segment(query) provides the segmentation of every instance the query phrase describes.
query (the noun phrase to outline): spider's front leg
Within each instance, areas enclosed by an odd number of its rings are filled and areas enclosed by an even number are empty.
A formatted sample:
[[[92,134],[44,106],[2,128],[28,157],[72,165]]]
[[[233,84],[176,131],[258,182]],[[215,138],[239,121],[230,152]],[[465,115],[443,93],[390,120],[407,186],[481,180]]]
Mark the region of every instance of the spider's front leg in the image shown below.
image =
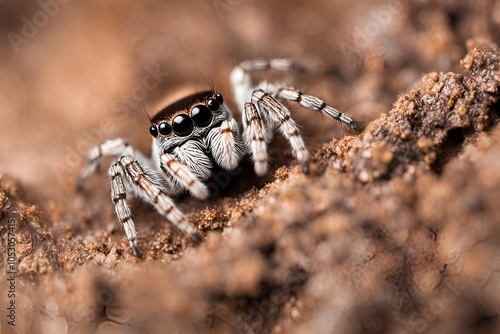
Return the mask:
[[[254,105],[264,124],[269,124],[275,127],[278,127],[283,136],[288,140],[294,156],[299,162],[304,173],[309,173],[309,153],[301,136],[297,125],[293,119],[292,119],[290,111],[280,102],[270,94],[262,89],[257,89],[252,93],[251,102]],[[267,135],[264,128],[263,134]]]
[[[259,170],[262,171],[263,163],[268,161],[265,146],[272,134],[271,128],[276,127],[280,130],[284,137],[288,139],[293,153],[301,165],[303,172],[308,174],[309,170],[309,153],[300,134],[298,127],[293,119],[289,110],[276,97],[296,102],[305,108],[318,112],[346,125],[355,130],[358,124],[351,118],[329,105],[321,99],[292,88],[276,88],[274,85],[266,84],[268,91],[261,89],[257,89],[252,92],[251,103],[245,103],[243,116],[245,125],[244,134],[247,146],[251,147],[251,151],[255,166],[256,173],[260,175]]]
[[[254,162],[254,169],[257,175],[262,176],[266,174],[268,167],[268,161],[266,141],[266,132],[265,127],[255,105],[253,103],[247,102],[244,106],[243,116],[242,114],[243,122],[243,138],[246,146]]]
[[[157,211],[182,231],[189,235],[193,242],[197,243],[201,242],[201,236],[197,231],[186,219],[183,214],[175,205],[159,184],[155,183],[155,177],[151,171],[143,169],[140,164],[129,155],[123,155],[110,169],[112,198],[119,221],[124,225],[125,233],[135,256],[140,256],[141,254],[136,241],[136,234],[134,224],[131,217],[131,213],[126,201],[126,185],[134,190],[145,200],[154,206]]]
[[[278,128],[285,138],[289,141],[293,154],[299,162],[304,173],[309,173],[309,153],[299,132],[297,125],[291,116],[290,112],[279,99],[287,100],[296,102],[303,107],[320,113],[349,126],[353,130],[357,128],[357,123],[350,117],[331,106],[321,99],[290,87],[281,87],[262,81],[258,86],[254,86],[252,75],[256,72],[272,69],[282,71],[297,70],[301,72],[313,74],[322,72],[311,67],[303,65],[292,60],[283,58],[275,59],[257,59],[241,62],[231,71],[230,79],[238,105],[242,114],[243,128],[243,137],[246,146],[254,162],[254,169],[259,176],[265,174],[267,169],[267,158],[266,143],[270,142],[274,129]],[[247,100],[251,93],[251,101]]]
[[[122,223],[127,238],[134,255],[137,257],[141,257],[142,255],[137,244],[135,226],[132,219],[132,214],[127,202],[127,193],[125,183],[125,176],[127,173],[123,165],[119,161],[110,167],[109,172],[109,176],[111,180],[111,198],[114,205],[116,214],[120,223]]]

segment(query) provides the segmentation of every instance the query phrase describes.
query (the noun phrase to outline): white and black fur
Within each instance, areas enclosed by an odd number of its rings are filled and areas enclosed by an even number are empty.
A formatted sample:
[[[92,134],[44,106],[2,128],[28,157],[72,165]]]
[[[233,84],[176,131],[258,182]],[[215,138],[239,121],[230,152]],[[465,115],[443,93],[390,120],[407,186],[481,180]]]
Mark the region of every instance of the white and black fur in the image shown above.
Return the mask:
[[[224,102],[221,94],[213,91],[198,92],[175,102],[158,112],[151,120],[150,132],[153,137],[152,156],[148,158],[133,148],[122,138],[108,140],[90,150],[88,156],[89,162],[83,171],[79,181],[80,190],[86,181],[97,169],[100,159],[104,156],[116,156],[120,158],[108,169],[111,182],[111,194],[118,220],[122,223],[134,255],[141,256],[137,241],[135,228],[127,202],[127,195],[132,192],[151,204],[162,215],[181,230],[189,235],[194,242],[201,242],[201,236],[171,199],[186,191],[196,198],[205,199],[209,194],[205,181],[210,178],[214,169],[233,170],[237,168],[245,154],[249,154],[253,161],[256,174],[260,176],[266,174],[268,166],[267,146],[277,128],[289,142],[293,154],[300,164],[304,173],[309,172],[309,153],[289,110],[280,100],[294,101],[304,107],[326,115],[355,129],[356,123],[349,117],[327,104],[322,100],[289,87],[276,86],[265,81],[253,86],[251,75],[254,71],[270,69],[285,70],[299,68],[296,63],[287,59],[257,60],[241,62],[231,73],[230,80],[234,90],[236,103],[242,116],[243,136],[239,134],[238,125]]]

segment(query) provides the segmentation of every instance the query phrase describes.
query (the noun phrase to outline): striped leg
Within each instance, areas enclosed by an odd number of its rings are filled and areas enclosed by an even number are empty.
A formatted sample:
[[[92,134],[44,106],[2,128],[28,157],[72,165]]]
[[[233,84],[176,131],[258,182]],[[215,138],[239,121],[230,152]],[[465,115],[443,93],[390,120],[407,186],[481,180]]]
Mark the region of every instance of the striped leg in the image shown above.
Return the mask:
[[[298,90],[293,88],[287,87],[289,88],[279,88],[277,91],[277,97],[296,102],[303,107],[323,114],[332,118],[337,121],[347,125],[352,129],[356,129],[357,125],[354,120],[338,110],[329,105],[326,104],[326,102],[319,98],[312,95],[305,94]]]
[[[173,155],[169,154],[164,154],[160,157],[162,164],[162,169],[170,175],[174,181],[179,183],[186,189],[195,197],[201,199],[206,199],[209,193],[207,188],[192,171],[189,167],[182,163],[177,160]]]
[[[111,197],[114,204],[116,214],[120,223],[122,223],[127,238],[134,255],[137,257],[141,257],[142,255],[137,244],[136,237],[136,232],[134,223],[133,223],[131,210],[127,204],[127,195],[125,183],[126,175],[126,171],[119,161],[110,167],[109,174],[111,181]]]
[[[283,71],[295,70],[301,72],[316,72],[313,68],[307,66],[294,60],[286,58],[279,58],[267,59],[257,58],[243,61],[238,64],[235,68],[239,68],[243,71],[248,72],[262,71],[272,69],[272,70]]]
[[[153,181],[153,177],[146,171],[129,155],[124,155],[111,167],[118,166],[116,168],[124,173],[129,185],[144,199],[153,205],[157,211],[182,231],[189,235],[195,243],[201,242],[201,237],[197,231],[185,218],[183,214],[175,205],[168,195],[167,196],[160,186]],[[140,254],[135,241],[136,236],[134,226],[130,215],[130,211],[125,210],[126,202],[126,198],[122,194],[126,193],[117,185],[119,181],[115,181],[115,186],[112,181],[112,190],[114,186],[117,190],[113,196],[113,200],[119,220],[124,224],[125,230],[127,237],[131,244],[134,255],[139,256]],[[114,180],[120,180],[123,185],[123,176],[120,176]],[[117,203],[121,203],[118,208]]]
[[[242,110],[244,103],[248,101],[248,96],[254,89],[252,82],[252,74],[256,72],[271,69],[284,72],[292,69],[301,72],[307,72],[312,73],[316,70],[307,67],[295,61],[284,58],[277,58],[273,59],[254,59],[241,62],[233,68],[230,74],[230,81],[234,91],[235,96],[235,100],[241,113],[243,114],[243,110]]]
[[[252,94],[252,103],[256,106],[261,118],[266,122],[271,122],[278,126],[283,135],[289,142],[293,153],[301,165],[303,172],[308,174],[309,170],[309,153],[301,136],[295,122],[291,117],[290,111],[280,102],[268,93],[261,89],[257,89]]]
[[[261,176],[266,174],[268,166],[268,161],[266,141],[264,126],[257,110],[254,104],[248,102],[244,104],[243,123],[243,137],[246,147],[250,149],[250,153],[254,162],[254,167],[256,174]]]
[[[78,181],[77,186],[77,191],[83,190],[84,185],[90,177],[97,171],[100,161],[103,156],[117,156],[122,155],[127,152],[127,153],[131,154],[133,150],[131,148],[128,142],[122,138],[116,138],[109,140],[105,141],[98,145],[90,149],[88,153],[88,163],[84,168]]]

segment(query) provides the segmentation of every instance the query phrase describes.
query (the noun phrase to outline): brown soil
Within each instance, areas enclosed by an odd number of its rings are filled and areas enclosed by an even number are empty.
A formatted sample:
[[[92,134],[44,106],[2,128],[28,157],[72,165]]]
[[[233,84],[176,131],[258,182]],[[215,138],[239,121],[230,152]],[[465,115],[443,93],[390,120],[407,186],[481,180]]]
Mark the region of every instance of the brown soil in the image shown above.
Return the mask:
[[[34,36],[15,48],[8,40],[1,50],[0,109],[0,222],[1,308],[8,307],[8,223],[15,224],[16,256],[16,327],[8,326],[5,310],[0,319],[2,333],[133,333],[500,333],[500,134],[498,127],[500,89],[500,52],[497,46],[500,21],[500,6],[495,1],[426,1],[364,2],[236,1],[164,3],[153,0],[141,3],[68,2]],[[187,197],[176,200],[181,208],[206,238],[199,247],[140,200],[130,201],[144,258],[135,258],[114,215],[103,164],[101,175],[93,178],[82,195],[72,192],[87,148],[103,138],[122,136],[147,153],[150,141],[143,107],[153,114],[165,97],[179,96],[178,88],[207,87],[205,79],[212,80],[235,111],[226,77],[237,59],[285,55],[328,70],[316,75],[270,73],[345,110],[365,127],[355,133],[291,104],[313,156],[310,175],[304,175],[279,135],[269,149],[272,158],[270,175],[258,180],[247,161],[228,183],[220,176],[212,181],[218,195],[204,202]],[[21,34],[24,17],[30,20],[42,8],[35,2],[29,5],[0,4],[1,31]],[[146,96],[127,105],[147,75],[155,68],[166,73]]]

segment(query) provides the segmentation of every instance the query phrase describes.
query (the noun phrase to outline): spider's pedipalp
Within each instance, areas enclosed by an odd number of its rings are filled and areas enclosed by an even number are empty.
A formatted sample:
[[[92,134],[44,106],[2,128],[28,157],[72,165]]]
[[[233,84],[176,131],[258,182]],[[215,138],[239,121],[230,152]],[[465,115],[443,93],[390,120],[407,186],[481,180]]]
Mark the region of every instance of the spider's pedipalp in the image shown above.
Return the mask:
[[[182,186],[190,192],[194,197],[202,199],[206,199],[208,196],[208,189],[198,178],[190,169],[189,167],[176,160],[174,156],[169,154],[162,154],[160,158],[162,165],[162,169],[171,175],[174,180],[182,184]]]
[[[207,136],[208,145],[214,158],[219,166],[227,170],[233,170],[237,168],[244,153],[243,143],[241,141],[239,134],[238,125],[235,119],[231,119],[230,121],[226,120],[221,123],[220,127],[212,129]]]

